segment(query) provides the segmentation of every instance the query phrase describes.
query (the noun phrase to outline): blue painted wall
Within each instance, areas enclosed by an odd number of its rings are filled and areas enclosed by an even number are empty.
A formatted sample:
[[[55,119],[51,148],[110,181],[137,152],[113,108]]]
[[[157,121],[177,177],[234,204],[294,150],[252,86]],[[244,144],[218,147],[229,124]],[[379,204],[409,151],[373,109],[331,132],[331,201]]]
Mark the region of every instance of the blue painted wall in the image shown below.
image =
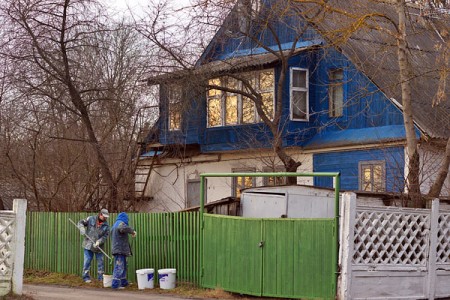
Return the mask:
[[[402,192],[404,187],[403,169],[404,167],[404,151],[403,147],[393,147],[391,148],[354,151],[334,152],[317,154],[313,155],[313,168],[314,172],[341,172],[341,189],[348,190],[358,190],[359,186],[358,177],[359,161],[382,160],[386,162],[386,190],[389,192]],[[332,178],[322,177],[314,177],[314,186],[327,187],[332,188]]]
[[[377,127],[382,127],[384,131],[389,131],[389,127],[397,128],[395,132],[401,132],[397,127],[403,125],[403,119],[401,113],[383,93],[343,55],[331,47],[317,48],[301,52],[289,60],[289,67],[308,68],[310,72],[309,85],[309,100],[310,118],[308,122],[289,120],[290,111],[289,94],[290,73],[288,69],[282,90],[274,92],[283,94],[283,111],[281,123],[284,133],[283,146],[306,146],[314,137],[314,147],[321,148],[321,143],[326,144],[331,133],[347,129],[357,129]],[[199,144],[203,152],[216,152],[259,147],[270,147],[271,134],[264,124],[257,124],[206,128],[206,92],[197,93],[188,95],[189,103],[183,117],[182,130],[177,132],[167,131],[167,106],[164,99],[164,90],[162,87],[161,98],[161,108],[160,139],[162,144]],[[243,38],[233,38],[223,34],[224,26],[216,36],[216,40],[212,42],[200,61],[221,60],[237,56],[267,52],[263,48],[255,46],[250,40]],[[328,113],[328,71],[333,68],[344,68],[344,99],[345,103],[344,116],[337,118],[329,118]],[[288,16],[283,20],[273,25],[284,47],[289,47],[297,34],[293,25],[301,28],[304,24],[295,16]],[[309,28],[303,33],[298,45],[304,45],[321,40],[319,35],[313,29]],[[265,41],[268,46],[275,46],[275,40],[270,30],[264,30],[259,33],[261,41]],[[376,131],[368,131],[363,134],[367,139],[367,143],[372,142],[378,138]],[[275,65],[275,82],[277,82],[280,74],[280,65]],[[358,143],[365,144],[364,137]]]

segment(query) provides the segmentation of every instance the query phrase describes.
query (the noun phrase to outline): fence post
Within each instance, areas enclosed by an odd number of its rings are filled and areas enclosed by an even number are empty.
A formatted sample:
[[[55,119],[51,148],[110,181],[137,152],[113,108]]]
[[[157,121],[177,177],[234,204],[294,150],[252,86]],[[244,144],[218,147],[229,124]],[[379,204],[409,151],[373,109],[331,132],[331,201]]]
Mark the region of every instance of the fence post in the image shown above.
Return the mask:
[[[356,212],[356,193],[344,192],[342,197],[343,207],[341,211],[342,217],[341,230],[340,257],[341,267],[340,278],[338,286],[338,299],[351,299],[351,289],[352,267],[352,261],[354,249],[354,232]]]
[[[430,219],[430,238],[428,262],[427,290],[428,299],[433,300],[435,296],[436,280],[436,263],[438,230],[439,208],[439,199],[433,199],[432,202],[431,212]]]
[[[12,289],[13,293],[18,295],[22,295],[23,283],[24,254],[25,240],[26,215],[27,203],[27,199],[14,199],[13,206],[13,210],[16,216],[15,224],[14,237],[14,250],[12,282]]]

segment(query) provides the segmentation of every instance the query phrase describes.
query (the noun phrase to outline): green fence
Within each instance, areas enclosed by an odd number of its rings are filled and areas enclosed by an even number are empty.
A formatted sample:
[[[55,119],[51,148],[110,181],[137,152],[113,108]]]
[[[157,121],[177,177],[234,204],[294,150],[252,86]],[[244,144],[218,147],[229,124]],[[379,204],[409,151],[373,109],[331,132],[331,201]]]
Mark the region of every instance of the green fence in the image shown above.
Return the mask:
[[[135,239],[130,238],[133,254],[128,260],[129,265],[128,274],[129,280],[135,281],[137,269],[150,268],[158,269],[165,268],[176,268],[178,280],[200,283],[199,245],[200,223],[199,213],[193,212],[184,212],[182,213],[129,213],[130,225],[138,232]],[[25,249],[25,268],[72,274],[82,274],[83,252],[81,245],[83,238],[76,227],[69,222],[69,218],[76,222],[92,214],[79,213],[28,212],[27,219]],[[112,274],[112,265],[105,257],[105,274]],[[111,256],[110,238],[105,247],[105,253]],[[96,277],[96,263],[94,258],[91,275]],[[117,214],[111,214],[109,221],[111,227],[114,222]]]
[[[298,298],[334,299],[335,293],[335,275],[333,271],[333,260],[334,254],[333,239],[335,231],[333,219],[263,219],[230,217],[205,214],[204,267],[202,286],[212,288],[219,287],[229,291],[259,296]]]

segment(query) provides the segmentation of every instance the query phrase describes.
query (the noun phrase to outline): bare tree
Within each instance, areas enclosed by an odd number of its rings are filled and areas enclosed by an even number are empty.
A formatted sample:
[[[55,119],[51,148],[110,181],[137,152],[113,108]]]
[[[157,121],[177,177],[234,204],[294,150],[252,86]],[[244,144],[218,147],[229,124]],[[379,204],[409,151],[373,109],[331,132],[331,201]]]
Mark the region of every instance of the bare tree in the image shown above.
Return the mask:
[[[34,154],[31,166],[37,165],[34,174],[45,174],[44,177],[22,172],[16,166],[24,167],[22,160],[10,158],[10,163],[17,176],[33,190],[37,203],[46,203],[44,209],[58,210],[77,209],[95,209],[99,206],[105,206],[113,210],[124,209],[124,201],[133,198],[132,163],[131,157],[135,152],[134,118],[142,95],[139,79],[144,68],[143,57],[144,46],[134,33],[122,23],[117,24],[107,23],[100,6],[95,1],[75,0],[59,1],[4,1],[1,5],[2,18],[5,22],[3,29],[4,44],[0,50],[12,68],[8,76],[15,86],[13,98],[21,100],[26,99],[35,106],[30,109],[34,116],[25,118],[30,124],[22,129],[33,134],[35,142],[28,147]],[[48,201],[40,202],[44,199],[53,199],[53,204]],[[53,170],[44,168],[53,165]],[[17,153],[9,151],[11,156]]]

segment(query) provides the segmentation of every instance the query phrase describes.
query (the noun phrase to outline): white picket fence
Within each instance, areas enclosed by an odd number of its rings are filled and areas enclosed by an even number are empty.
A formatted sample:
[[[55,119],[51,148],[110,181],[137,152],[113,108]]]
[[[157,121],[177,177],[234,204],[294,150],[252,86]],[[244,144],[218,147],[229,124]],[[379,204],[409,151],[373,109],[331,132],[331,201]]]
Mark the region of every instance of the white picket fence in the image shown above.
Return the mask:
[[[392,207],[372,207],[356,206],[356,196],[352,193],[344,193],[342,200],[341,219],[341,249],[340,253],[341,273],[339,284],[339,299],[432,299],[450,296],[450,212],[439,212],[439,200],[433,200],[431,209],[415,209]]]
[[[11,289],[14,294],[22,295],[23,277],[24,253],[25,231],[26,213],[27,201],[23,199],[15,199],[13,205],[13,211],[0,211],[0,297],[10,293]]]

